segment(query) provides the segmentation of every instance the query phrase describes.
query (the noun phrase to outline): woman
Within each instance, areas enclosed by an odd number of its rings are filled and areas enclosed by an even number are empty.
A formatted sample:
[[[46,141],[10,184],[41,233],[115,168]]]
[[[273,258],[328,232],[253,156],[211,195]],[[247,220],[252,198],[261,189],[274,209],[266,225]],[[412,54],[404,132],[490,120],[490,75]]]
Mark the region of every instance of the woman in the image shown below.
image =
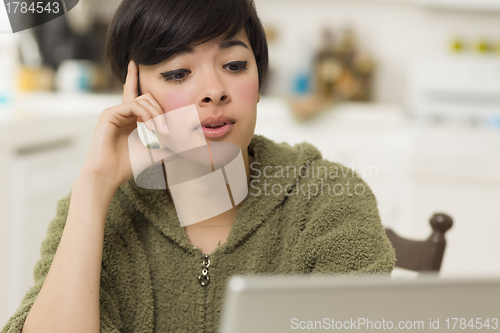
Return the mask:
[[[96,128],[85,164],[70,194],[59,202],[57,215],[51,224],[34,272],[35,284],[25,297],[19,309],[9,321],[2,332],[187,332],[217,332],[222,300],[226,281],[231,275],[261,273],[289,274],[318,273],[390,273],[394,264],[394,253],[382,227],[373,193],[358,175],[338,164],[323,160],[318,150],[306,143],[290,147],[253,134],[261,86],[267,70],[267,46],[263,30],[251,0],[124,0],[116,12],[108,32],[107,55],[113,69],[124,84],[123,104],[103,110]],[[155,117],[189,105],[195,105],[203,125],[213,125],[224,129],[203,128],[207,143],[230,142],[240,147],[244,162],[249,192],[244,201],[218,216],[181,228],[169,191],[143,189],[135,183],[130,163],[127,140],[139,120],[160,131],[163,124]]]

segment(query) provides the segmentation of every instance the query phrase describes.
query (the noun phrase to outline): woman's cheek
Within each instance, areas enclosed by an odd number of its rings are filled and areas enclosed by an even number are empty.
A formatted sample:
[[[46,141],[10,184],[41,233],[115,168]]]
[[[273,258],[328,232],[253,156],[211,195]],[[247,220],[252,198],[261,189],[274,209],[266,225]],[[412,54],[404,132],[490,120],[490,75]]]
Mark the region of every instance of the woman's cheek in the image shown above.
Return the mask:
[[[155,98],[165,112],[169,112],[195,103],[190,93],[178,88],[178,91],[158,92],[154,95]]]
[[[258,79],[256,79],[252,78],[244,81],[239,84],[237,90],[239,97],[240,95],[241,101],[242,101],[246,103],[257,104],[259,100],[259,86]]]

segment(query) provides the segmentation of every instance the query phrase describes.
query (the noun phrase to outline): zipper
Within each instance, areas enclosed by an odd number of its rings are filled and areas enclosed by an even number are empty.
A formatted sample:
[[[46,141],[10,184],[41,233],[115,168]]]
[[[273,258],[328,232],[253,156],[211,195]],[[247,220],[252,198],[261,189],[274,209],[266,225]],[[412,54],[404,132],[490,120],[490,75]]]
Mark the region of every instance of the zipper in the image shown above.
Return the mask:
[[[210,264],[210,260],[209,255],[203,254],[202,257],[202,272],[198,279],[198,283],[199,282],[201,286],[205,287],[209,284],[210,280],[208,273],[208,271]]]
[[[198,282],[202,287],[206,287],[209,283],[210,282],[210,278],[208,274],[208,270],[210,265],[210,256],[205,254],[202,254],[202,270],[201,274],[198,278]],[[207,303],[206,294],[206,289],[205,291],[205,295],[204,316],[204,325],[203,332],[206,332],[207,328],[206,326],[207,310],[206,301]]]

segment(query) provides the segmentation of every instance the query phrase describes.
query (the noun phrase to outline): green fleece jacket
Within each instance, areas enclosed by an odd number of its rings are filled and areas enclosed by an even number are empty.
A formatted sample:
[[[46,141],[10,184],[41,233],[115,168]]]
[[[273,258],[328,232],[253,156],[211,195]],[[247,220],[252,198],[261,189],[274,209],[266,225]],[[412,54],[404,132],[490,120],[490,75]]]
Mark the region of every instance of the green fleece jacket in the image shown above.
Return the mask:
[[[256,134],[247,151],[256,159],[251,168],[251,181],[248,194],[237,213],[227,241],[210,254],[210,264],[207,270],[209,284],[200,284],[204,261],[202,252],[191,244],[185,230],[180,226],[172,201],[165,190],[148,190],[140,188],[132,180],[121,186],[114,196],[106,219],[101,276],[100,307],[102,332],[218,332],[225,285],[229,277],[236,274],[268,273],[278,274],[331,273],[340,274],[391,273],[395,259],[394,252],[381,224],[375,197],[365,182],[352,170],[339,164],[324,160],[318,150],[307,142],[293,146],[278,144]],[[70,199],[69,195],[58,203],[57,216],[51,223],[41,249],[41,257],[34,269],[35,284],[25,296],[18,310],[7,323],[2,332],[20,332],[27,315],[41,288],[57,249],[66,221]]]

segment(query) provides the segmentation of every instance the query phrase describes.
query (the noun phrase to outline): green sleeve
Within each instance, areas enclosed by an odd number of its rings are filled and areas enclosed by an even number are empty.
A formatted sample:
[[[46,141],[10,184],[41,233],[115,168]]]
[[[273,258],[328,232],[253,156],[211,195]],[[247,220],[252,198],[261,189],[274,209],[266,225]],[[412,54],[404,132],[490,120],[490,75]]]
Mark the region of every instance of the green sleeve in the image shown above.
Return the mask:
[[[21,332],[24,324],[29,312],[35,301],[42,287],[54,257],[62,235],[69,210],[70,194],[59,201],[57,205],[57,213],[55,218],[49,225],[46,237],[42,244],[40,252],[41,256],[34,268],[34,284],[25,295],[19,307],[0,332],[1,333],[17,333]],[[111,295],[111,293],[101,287],[100,292],[100,300],[101,332],[112,333],[118,332],[121,327],[121,323],[118,310],[116,303]],[[101,269],[101,286],[106,284],[107,275],[105,271]]]
[[[395,261],[395,253],[382,225],[375,196],[364,180],[359,177],[356,173],[351,171],[348,175],[333,179],[323,179],[324,192],[311,199],[310,218],[302,235],[305,250],[302,259],[307,271],[314,273],[357,274],[389,274],[393,269]],[[326,193],[325,181],[328,181],[331,187],[335,186],[336,192]],[[320,182],[316,183],[320,186]]]

